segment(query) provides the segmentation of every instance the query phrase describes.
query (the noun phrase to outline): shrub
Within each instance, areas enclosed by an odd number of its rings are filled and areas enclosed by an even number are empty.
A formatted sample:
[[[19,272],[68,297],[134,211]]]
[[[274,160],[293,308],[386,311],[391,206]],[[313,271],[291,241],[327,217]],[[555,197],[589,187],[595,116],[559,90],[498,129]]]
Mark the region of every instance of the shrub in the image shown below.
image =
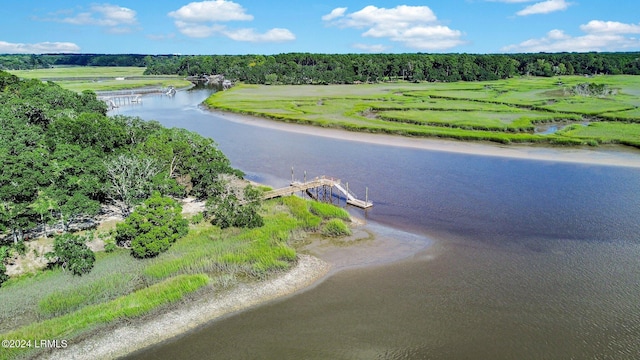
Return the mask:
[[[114,251],[117,247],[115,243],[115,240],[110,238],[110,239],[105,240],[105,244],[104,248],[105,252],[110,253]]]
[[[49,259],[55,259],[53,264],[60,266],[64,271],[69,270],[75,275],[82,275],[90,272],[93,267],[95,260],[95,254],[86,244],[87,239],[92,235],[79,236],[67,233],[55,237],[54,242],[54,251],[46,254]]]
[[[330,219],[325,225],[322,231],[323,235],[333,237],[335,237],[351,235],[351,231],[347,225],[343,221],[339,219]]]
[[[203,213],[198,213],[193,216],[192,216],[190,220],[191,224],[192,224],[196,225],[200,223],[204,220],[204,216]]]
[[[3,283],[7,281],[9,277],[8,276],[6,273],[6,268],[3,262],[1,260],[0,263],[0,287],[1,287]]]
[[[170,198],[162,196],[159,192],[154,192],[152,196],[148,199],[127,218],[124,223],[120,223],[116,225],[116,242],[121,246],[130,246],[133,256],[139,258],[153,257],[165,251],[178,239],[187,234],[188,230],[188,224],[181,214],[181,207],[177,202]]]

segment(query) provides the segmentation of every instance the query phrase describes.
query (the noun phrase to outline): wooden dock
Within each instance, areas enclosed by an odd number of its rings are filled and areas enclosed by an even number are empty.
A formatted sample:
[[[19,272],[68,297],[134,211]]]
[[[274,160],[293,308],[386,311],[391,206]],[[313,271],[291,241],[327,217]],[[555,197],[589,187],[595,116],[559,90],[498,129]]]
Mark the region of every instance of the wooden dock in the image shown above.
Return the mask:
[[[279,197],[292,195],[298,192],[305,192],[315,199],[320,201],[320,194],[323,194],[325,198],[333,196],[333,188],[337,189],[337,191],[345,196],[347,204],[355,206],[364,209],[372,207],[373,203],[368,200],[368,190],[365,200],[358,199],[348,188],[348,183],[343,187],[339,179],[323,176],[309,181],[302,182],[296,181],[292,181],[288,187],[272,190],[264,193],[263,197],[265,200]]]
[[[104,101],[107,105],[109,110],[120,107],[121,106],[142,103],[142,95],[161,95],[172,96],[176,94],[176,90],[171,86],[167,88],[157,87],[143,88],[131,90],[107,91],[103,91],[97,92],[97,99]]]

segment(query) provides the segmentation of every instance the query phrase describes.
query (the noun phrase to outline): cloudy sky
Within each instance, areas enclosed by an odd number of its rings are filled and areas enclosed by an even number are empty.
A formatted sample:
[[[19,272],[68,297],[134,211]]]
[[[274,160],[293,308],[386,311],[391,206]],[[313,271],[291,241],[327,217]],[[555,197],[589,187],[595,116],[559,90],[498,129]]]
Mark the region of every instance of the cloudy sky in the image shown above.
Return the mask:
[[[38,0],[2,1],[3,18],[0,24],[0,53],[33,53],[56,52],[96,53],[181,54],[271,54],[290,52],[336,53],[404,53],[408,52],[449,53],[576,52],[593,51],[640,51],[640,14],[636,0],[424,0],[420,1],[298,0],[222,0],[200,1],[163,0],[143,1],[109,0],[102,2],[67,0],[48,1]]]

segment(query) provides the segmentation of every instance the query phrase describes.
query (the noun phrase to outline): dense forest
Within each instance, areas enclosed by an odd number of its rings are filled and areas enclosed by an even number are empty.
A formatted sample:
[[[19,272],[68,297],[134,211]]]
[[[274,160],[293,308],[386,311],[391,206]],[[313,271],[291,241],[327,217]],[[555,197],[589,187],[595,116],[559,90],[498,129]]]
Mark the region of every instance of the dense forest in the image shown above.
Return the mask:
[[[526,54],[371,54],[332,54],[287,53],[274,55],[111,55],[88,54],[0,55],[0,69],[30,69],[57,66],[135,66],[146,67],[146,74],[152,75],[169,74],[183,75],[222,74],[232,81],[266,84],[338,84],[402,80],[411,81],[479,81],[503,79],[524,75],[539,76],[612,74],[640,75],[640,53],[548,53]]]
[[[0,161],[2,165],[0,176],[0,248],[4,244],[18,244],[34,230],[41,234],[57,226],[56,232],[62,232],[81,222],[88,222],[103,210],[105,204],[115,205],[126,217],[134,206],[144,201],[155,192],[176,197],[193,196],[205,199],[213,188],[213,183],[219,174],[243,175],[231,167],[229,161],[211,140],[183,129],[168,129],[153,121],[144,121],[139,118],[122,116],[106,117],[106,104],[89,91],[80,94],[66,90],[51,82],[44,83],[38,80],[23,80],[0,70]]]

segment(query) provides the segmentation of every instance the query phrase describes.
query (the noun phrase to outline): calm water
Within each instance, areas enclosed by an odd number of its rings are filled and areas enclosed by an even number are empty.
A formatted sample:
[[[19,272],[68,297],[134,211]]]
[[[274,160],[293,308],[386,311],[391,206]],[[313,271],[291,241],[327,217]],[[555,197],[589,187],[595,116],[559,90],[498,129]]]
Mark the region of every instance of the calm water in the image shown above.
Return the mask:
[[[279,131],[230,122],[200,109],[196,105],[206,97],[206,92],[196,91],[169,97],[146,98],[141,106],[118,109],[119,113],[157,120],[165,125],[183,127],[213,138],[235,166],[245,171],[250,178],[276,186],[286,184],[293,166],[299,179],[306,168],[309,177],[326,174],[348,180],[352,190],[362,195],[366,185],[376,206],[362,215],[371,221],[436,239],[436,245],[403,261],[388,265],[340,271],[309,291],[214,322],[181,337],[131,356],[140,359],[208,358],[215,359],[519,359],[635,359],[640,351],[640,170],[635,169],[520,160],[436,152],[356,143]]]

